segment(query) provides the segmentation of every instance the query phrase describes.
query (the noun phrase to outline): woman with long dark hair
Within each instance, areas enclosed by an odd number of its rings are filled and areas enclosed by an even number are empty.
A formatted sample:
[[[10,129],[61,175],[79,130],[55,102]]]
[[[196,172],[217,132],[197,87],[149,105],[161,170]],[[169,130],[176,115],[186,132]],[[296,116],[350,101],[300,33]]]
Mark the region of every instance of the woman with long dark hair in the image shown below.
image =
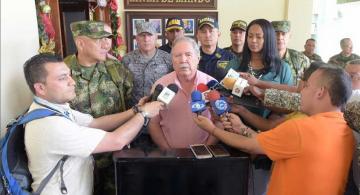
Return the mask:
[[[250,85],[255,85],[260,81],[268,81],[281,84],[293,85],[292,74],[290,67],[286,62],[281,61],[278,54],[275,32],[270,22],[264,19],[256,19],[249,24],[246,33],[246,37],[243,50],[242,60],[238,69],[238,71],[246,73],[241,73],[241,76],[246,79]],[[254,195],[265,194],[267,184],[270,174],[271,161],[264,156],[258,156],[254,161],[253,182],[253,188],[248,189],[254,193]],[[265,118],[269,117],[270,111],[264,108],[256,108],[246,107],[252,112]]]
[[[239,71],[242,72],[247,72],[247,74],[240,74],[246,79],[247,79],[250,85],[254,85],[258,80],[275,82],[275,83],[291,85],[293,84],[292,75],[291,70],[288,64],[282,61],[279,57],[276,45],[276,39],[275,32],[270,22],[264,19],[256,19],[251,22],[248,26],[246,33],[246,37],[244,45],[242,60],[240,64]],[[250,109],[255,113],[264,117],[267,117],[270,112],[263,109]]]

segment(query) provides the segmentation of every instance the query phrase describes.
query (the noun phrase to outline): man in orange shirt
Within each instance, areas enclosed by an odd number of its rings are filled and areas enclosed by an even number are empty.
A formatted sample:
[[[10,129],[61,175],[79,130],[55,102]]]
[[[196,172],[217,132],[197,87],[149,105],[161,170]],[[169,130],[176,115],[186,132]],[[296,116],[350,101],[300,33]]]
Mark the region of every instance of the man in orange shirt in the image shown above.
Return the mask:
[[[198,125],[225,143],[232,146],[250,153],[261,154],[265,154],[274,161],[274,165],[268,189],[268,195],[339,195],[344,193],[345,185],[354,149],[354,138],[351,130],[347,125],[341,112],[341,108],[349,98],[351,94],[351,78],[341,69],[336,67],[324,66],[315,71],[310,77],[301,93],[301,110],[310,117],[289,120],[271,130],[258,134],[243,124],[239,118],[233,114],[229,114],[229,122],[223,122],[225,128],[232,128],[232,132],[228,132],[220,129],[213,125],[211,121],[204,117],[199,116],[193,119]]]

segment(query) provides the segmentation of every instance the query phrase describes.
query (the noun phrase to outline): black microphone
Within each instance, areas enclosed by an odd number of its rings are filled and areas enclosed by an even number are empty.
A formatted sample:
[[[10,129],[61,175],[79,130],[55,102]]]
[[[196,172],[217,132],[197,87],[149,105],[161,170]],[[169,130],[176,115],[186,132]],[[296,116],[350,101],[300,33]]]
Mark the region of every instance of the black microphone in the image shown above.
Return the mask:
[[[178,87],[177,85],[172,83],[173,84],[170,84],[162,90],[157,99],[158,100],[166,104],[167,106],[175,96],[178,91]]]
[[[164,87],[162,86],[164,85],[158,84],[157,84],[153,92],[150,96],[149,100],[151,101],[149,102],[156,101],[158,97],[162,91]]]

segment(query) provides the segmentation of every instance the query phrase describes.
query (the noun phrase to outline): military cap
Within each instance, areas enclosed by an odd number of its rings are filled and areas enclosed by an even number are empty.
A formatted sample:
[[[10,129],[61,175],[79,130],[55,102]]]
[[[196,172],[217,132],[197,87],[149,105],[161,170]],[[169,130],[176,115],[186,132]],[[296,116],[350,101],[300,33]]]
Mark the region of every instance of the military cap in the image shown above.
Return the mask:
[[[183,30],[184,28],[184,23],[182,19],[176,18],[170,18],[167,20],[166,27],[166,31],[169,31],[174,29]]]
[[[286,33],[290,31],[291,26],[290,21],[284,20],[282,21],[272,21],[271,23],[273,26],[275,31],[279,31],[284,32]]]
[[[246,31],[247,25],[247,23],[245,21],[241,20],[237,20],[233,22],[231,26],[230,31],[233,31],[235,29],[240,29]]]
[[[70,24],[71,32],[72,30],[73,37],[81,36],[85,36],[96,39],[108,37],[112,36],[112,34],[104,30],[104,25],[106,25],[102,22],[94,21],[78,21]]]
[[[154,26],[151,22],[140,22],[142,23],[138,23],[136,26],[136,30],[137,34],[138,35],[145,32],[148,33],[152,34],[152,35],[156,34],[156,30]]]
[[[217,28],[217,29],[219,28],[218,25],[217,21],[213,18],[208,16],[206,17],[205,17],[198,19],[198,21],[197,28],[199,29],[203,27],[204,25],[208,25],[212,27],[213,28]]]

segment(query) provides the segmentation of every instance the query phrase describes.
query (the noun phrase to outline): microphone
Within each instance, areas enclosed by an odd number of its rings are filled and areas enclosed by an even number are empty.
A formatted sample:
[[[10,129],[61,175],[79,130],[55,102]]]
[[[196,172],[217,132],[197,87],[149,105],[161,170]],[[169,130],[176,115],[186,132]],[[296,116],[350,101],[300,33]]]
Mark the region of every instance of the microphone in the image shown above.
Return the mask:
[[[192,112],[197,114],[198,115],[202,113],[202,112],[206,110],[206,106],[205,102],[202,97],[202,93],[200,91],[196,90],[192,92],[191,97],[191,108]]]
[[[236,80],[235,78],[234,78],[227,77],[223,79],[223,85],[226,89],[231,90],[232,90],[235,84]]]
[[[229,121],[228,117],[225,114],[229,112],[230,110],[230,106],[226,100],[226,98],[224,97],[219,97],[221,98],[214,100],[216,101],[210,101],[212,108],[216,115],[220,117],[226,119],[224,120]],[[231,129],[224,129],[229,131]]]
[[[219,99],[220,99],[221,96],[219,92],[215,90],[211,90],[207,95],[208,100],[211,101],[215,101]]]
[[[220,97],[220,98],[214,101],[211,101],[211,105],[214,111],[217,115],[221,117],[225,115],[224,114],[228,113],[230,110],[230,106],[226,100],[226,98],[224,97]]]
[[[173,84],[170,84],[162,90],[160,94],[158,95],[157,100],[158,100],[166,104],[167,106],[175,96],[178,91],[178,87],[177,85],[172,83]]]
[[[244,89],[248,86],[248,81],[240,77],[238,78],[237,79],[228,77],[229,78],[224,78],[223,83],[224,87],[229,90],[232,90],[232,94],[237,96],[240,97],[242,96]]]
[[[217,89],[219,86],[219,82],[215,80],[211,80],[207,83],[207,87],[211,90]]]
[[[206,102],[204,103],[208,103],[209,102],[207,97],[207,93],[210,91],[207,85],[206,85],[202,83],[201,83],[197,85],[196,89],[201,92],[203,100]]]
[[[151,93],[149,100],[150,98],[150,102],[155,101],[156,101],[159,95],[162,91],[164,87],[162,86],[164,85],[158,84],[157,84],[152,94]]]
[[[196,89],[202,93],[208,91],[209,90],[208,86],[202,83],[201,83],[197,85]]]

